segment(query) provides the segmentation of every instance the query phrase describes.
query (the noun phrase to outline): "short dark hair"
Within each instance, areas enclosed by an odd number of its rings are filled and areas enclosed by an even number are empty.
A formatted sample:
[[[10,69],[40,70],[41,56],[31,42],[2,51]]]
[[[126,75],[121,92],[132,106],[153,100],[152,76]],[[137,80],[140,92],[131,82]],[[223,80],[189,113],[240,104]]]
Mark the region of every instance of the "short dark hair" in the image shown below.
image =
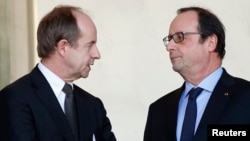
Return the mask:
[[[217,36],[218,40],[215,52],[218,52],[220,58],[223,59],[225,55],[225,28],[224,26],[217,16],[208,10],[203,8],[197,7],[185,7],[177,10],[177,14],[183,13],[187,11],[194,11],[197,13],[198,17],[199,26],[198,28],[199,32],[203,33],[201,36],[202,41],[204,41],[208,37],[214,34]]]
[[[72,45],[74,45],[78,43],[76,42],[80,35],[80,32],[78,28],[76,19],[74,15],[73,16],[72,11],[81,11],[81,8],[72,6],[62,5],[60,5],[56,7],[50,12],[45,16],[42,19],[39,24],[37,32],[37,41],[38,43],[37,48],[38,56],[41,58],[45,58],[49,56],[50,54],[54,52],[55,48],[54,48],[61,39],[65,39]]]

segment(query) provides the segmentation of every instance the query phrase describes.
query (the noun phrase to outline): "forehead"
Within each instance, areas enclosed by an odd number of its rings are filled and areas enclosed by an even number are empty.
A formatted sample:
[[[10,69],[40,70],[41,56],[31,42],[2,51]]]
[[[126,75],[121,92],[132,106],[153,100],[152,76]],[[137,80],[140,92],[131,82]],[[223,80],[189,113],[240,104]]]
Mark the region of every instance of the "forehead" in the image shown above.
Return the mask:
[[[91,18],[87,15],[85,14],[80,12],[76,12],[74,11],[73,13],[75,16],[77,20],[77,23],[78,27],[82,33],[83,34],[91,34],[96,33],[96,28],[94,23]]]
[[[178,14],[174,19],[170,25],[169,33],[172,34],[176,32],[182,32],[180,31],[187,32],[194,32],[198,31],[198,16],[196,12],[194,11],[186,11],[186,12]]]

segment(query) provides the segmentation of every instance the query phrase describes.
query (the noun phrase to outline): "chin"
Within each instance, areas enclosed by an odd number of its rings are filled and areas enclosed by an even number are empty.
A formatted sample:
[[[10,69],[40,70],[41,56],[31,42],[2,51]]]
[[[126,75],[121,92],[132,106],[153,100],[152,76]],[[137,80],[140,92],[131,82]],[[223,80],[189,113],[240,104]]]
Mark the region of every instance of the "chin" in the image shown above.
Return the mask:
[[[85,73],[84,73],[80,76],[83,78],[87,78],[89,76],[89,72]]]
[[[82,78],[87,78],[88,76],[89,75],[85,76],[82,76]]]
[[[84,69],[81,71],[81,77],[83,78],[87,78],[89,75],[90,71],[90,67],[88,67]]]
[[[175,72],[179,72],[180,70],[180,68],[176,66],[172,66],[172,68]]]

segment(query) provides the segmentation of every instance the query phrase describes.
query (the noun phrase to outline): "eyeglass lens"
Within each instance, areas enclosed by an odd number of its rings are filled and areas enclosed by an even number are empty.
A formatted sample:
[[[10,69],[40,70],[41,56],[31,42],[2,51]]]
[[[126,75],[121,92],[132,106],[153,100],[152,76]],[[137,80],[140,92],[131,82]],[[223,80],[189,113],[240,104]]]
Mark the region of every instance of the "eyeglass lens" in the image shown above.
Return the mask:
[[[175,43],[176,43],[180,42],[184,40],[184,36],[183,32],[178,32],[172,35],[170,35],[166,37],[163,39],[165,46],[173,39]]]
[[[183,32],[179,32],[177,33],[176,33],[172,35],[173,39],[176,43],[183,41],[184,37],[184,36]]]

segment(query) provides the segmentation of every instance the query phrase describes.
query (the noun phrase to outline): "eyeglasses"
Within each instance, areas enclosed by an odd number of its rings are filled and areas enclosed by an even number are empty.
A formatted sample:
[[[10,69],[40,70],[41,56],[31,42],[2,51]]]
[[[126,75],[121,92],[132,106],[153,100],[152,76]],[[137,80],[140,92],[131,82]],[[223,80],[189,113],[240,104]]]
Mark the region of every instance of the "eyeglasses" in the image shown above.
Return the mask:
[[[164,45],[167,46],[172,39],[173,39],[175,43],[179,43],[183,41],[184,39],[184,35],[189,34],[200,34],[200,35],[204,33],[194,32],[177,32],[171,35],[169,35],[163,38]]]

